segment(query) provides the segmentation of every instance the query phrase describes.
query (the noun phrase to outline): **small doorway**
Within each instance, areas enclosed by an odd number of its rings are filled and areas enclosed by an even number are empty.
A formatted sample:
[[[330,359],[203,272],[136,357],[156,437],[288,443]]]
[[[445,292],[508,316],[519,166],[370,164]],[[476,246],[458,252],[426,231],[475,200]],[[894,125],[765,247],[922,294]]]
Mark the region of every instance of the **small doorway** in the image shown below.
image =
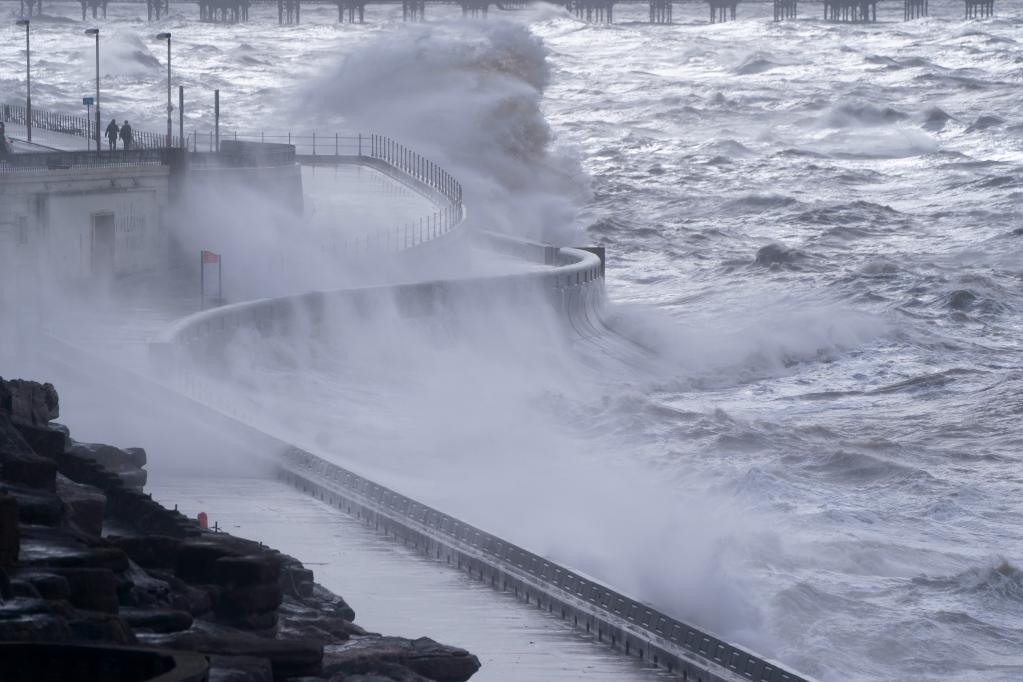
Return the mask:
[[[93,275],[109,276],[113,274],[114,268],[115,240],[114,217],[113,213],[92,214],[91,247],[91,270]]]

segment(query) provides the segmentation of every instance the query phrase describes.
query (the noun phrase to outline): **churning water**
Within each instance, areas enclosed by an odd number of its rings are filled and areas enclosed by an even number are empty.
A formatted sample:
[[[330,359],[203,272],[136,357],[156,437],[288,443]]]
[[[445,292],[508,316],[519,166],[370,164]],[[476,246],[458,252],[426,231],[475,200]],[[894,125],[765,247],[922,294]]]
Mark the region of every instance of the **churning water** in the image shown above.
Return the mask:
[[[932,18],[902,24],[897,4],[883,8],[878,26],[830,25],[813,18],[773,25],[768,4],[741,4],[739,22],[707,26],[702,5],[678,5],[674,26],[647,26],[644,4],[620,8],[613,26],[587,26],[555,7],[493,14],[489,21],[461,21],[451,8],[429,8],[426,25],[402,26],[396,8],[371,7],[366,26],[338,26],[333,7],[307,8],[302,26],[279,28],[267,7],[241,26],[197,25],[193,6],[175,6],[172,18],[152,26],[137,18],[139,7],[113,6],[103,34],[104,113],[160,131],[163,115],[162,46],[148,37],[161,29],[174,32],[175,79],[187,87],[187,129],[209,130],[212,87],[224,90],[224,125],[231,129],[305,130],[362,127],[403,138],[458,170],[476,219],[511,232],[608,246],[611,339],[581,345],[489,310],[483,322],[396,339],[382,330],[343,363],[316,362],[299,385],[309,401],[292,415],[315,447],[342,452],[413,494],[566,561],[660,606],[825,680],[1023,680],[1023,429],[1023,264],[1023,11],[1001,2],[996,19],[963,22],[960,2],[932,1]],[[33,26],[35,105],[65,111],[91,90],[92,48],[71,5],[55,5]],[[23,53],[11,26],[0,49],[0,95],[8,101],[20,98]],[[529,514],[509,502],[525,496],[536,506]],[[284,372],[268,385],[296,383]]]

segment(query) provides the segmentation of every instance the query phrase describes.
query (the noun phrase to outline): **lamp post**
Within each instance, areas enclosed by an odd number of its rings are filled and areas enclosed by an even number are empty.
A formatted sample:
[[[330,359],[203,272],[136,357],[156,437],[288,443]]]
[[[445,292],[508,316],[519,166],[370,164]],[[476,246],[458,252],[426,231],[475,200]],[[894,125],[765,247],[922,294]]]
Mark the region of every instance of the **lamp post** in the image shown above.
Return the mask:
[[[166,40],[167,44],[167,128],[166,145],[168,148],[172,147],[172,112],[173,110],[171,98],[171,32],[162,32],[155,37],[159,40]]]
[[[101,137],[101,118],[100,95],[100,87],[99,32],[99,28],[90,28],[85,30],[85,35],[90,35],[95,37],[95,54],[96,76],[96,87],[95,100],[96,116],[95,137],[97,152],[99,154],[101,147],[100,141]]]
[[[28,142],[32,142],[32,117],[31,94],[30,44],[30,20],[26,19],[16,20],[16,25],[25,27],[26,55],[26,118],[27,136]]]

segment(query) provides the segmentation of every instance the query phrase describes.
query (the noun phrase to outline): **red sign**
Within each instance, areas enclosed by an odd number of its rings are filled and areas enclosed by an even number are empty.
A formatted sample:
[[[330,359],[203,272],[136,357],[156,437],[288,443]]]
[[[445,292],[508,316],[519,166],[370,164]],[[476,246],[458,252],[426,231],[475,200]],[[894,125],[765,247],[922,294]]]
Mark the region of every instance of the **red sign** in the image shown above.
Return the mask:
[[[218,264],[220,261],[220,254],[205,250],[201,251],[201,262],[204,264]]]

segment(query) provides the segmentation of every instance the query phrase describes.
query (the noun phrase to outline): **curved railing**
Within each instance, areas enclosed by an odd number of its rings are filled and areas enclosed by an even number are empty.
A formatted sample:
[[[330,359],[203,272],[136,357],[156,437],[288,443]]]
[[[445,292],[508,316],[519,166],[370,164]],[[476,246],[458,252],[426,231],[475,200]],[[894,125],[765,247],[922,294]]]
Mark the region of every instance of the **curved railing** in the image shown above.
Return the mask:
[[[33,108],[31,112],[32,128],[39,130],[44,130],[82,138],[86,140],[94,140],[96,135],[95,122],[91,117],[49,111]],[[131,147],[135,149],[157,149],[183,146],[181,139],[177,136],[171,136],[171,145],[167,145],[167,134],[143,130],[133,129]],[[28,111],[24,105],[1,104],[0,109],[0,122],[25,125],[28,121]],[[105,131],[101,130],[102,145],[107,145]]]
[[[341,240],[335,239],[325,246],[333,253],[344,255],[369,252],[396,252],[415,247],[447,235],[463,223],[465,216],[462,186],[452,175],[437,163],[389,137],[377,134],[307,134],[252,132],[245,133],[231,132],[216,136],[212,133],[193,132],[191,136],[193,156],[223,152],[228,144],[287,146],[294,149],[295,161],[305,165],[357,165],[368,166],[425,195],[440,206],[436,211],[392,228],[355,235]]]

